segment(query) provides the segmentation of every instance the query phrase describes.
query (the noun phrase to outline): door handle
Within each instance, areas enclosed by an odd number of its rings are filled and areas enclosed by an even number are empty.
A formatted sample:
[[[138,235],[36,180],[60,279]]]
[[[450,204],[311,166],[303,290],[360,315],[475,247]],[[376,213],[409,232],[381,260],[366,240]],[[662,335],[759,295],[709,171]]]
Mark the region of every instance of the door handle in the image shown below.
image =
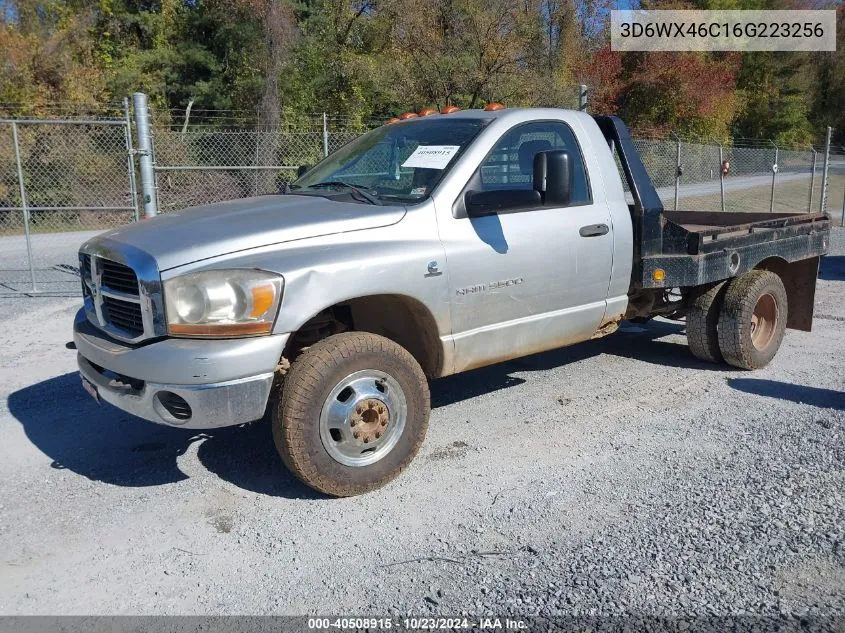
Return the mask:
[[[609,229],[608,225],[604,224],[594,224],[581,227],[578,233],[583,237],[591,237],[604,235],[608,233]]]

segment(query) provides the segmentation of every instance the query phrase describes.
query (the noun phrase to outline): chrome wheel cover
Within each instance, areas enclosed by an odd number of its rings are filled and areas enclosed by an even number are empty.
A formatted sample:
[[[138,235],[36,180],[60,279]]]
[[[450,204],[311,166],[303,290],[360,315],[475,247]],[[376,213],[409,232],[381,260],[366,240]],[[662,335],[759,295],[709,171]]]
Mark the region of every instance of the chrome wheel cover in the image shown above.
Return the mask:
[[[321,410],[319,425],[320,437],[325,449],[334,460],[346,466],[355,467],[367,466],[384,458],[395,446],[401,437],[407,418],[407,401],[404,393],[396,380],[384,372],[369,369],[355,372],[345,377],[331,390]]]

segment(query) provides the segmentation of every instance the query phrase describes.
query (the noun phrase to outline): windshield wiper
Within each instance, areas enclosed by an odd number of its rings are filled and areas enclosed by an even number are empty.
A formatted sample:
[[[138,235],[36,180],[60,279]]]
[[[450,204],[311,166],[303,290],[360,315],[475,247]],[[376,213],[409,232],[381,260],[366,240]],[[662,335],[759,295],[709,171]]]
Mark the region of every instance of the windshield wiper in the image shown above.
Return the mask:
[[[371,204],[377,205],[381,205],[381,203],[376,196],[364,190],[370,189],[371,188],[361,185],[349,183],[337,180],[339,181],[329,181],[319,182],[308,186],[305,188],[317,188],[324,187],[328,188],[335,187],[341,187],[346,188],[358,195]]]

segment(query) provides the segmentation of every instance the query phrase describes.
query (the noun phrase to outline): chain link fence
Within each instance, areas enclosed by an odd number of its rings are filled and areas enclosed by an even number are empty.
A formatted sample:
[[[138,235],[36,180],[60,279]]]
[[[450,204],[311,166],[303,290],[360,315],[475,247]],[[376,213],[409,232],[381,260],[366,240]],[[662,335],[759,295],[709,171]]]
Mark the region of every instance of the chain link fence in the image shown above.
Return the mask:
[[[311,165],[383,121],[364,121],[321,115],[284,122],[276,130],[257,125],[181,124],[152,118],[150,152],[133,150],[134,125],[126,102],[124,116],[105,119],[0,119],[0,294],[78,294],[77,249],[84,240],[100,231],[137,220],[142,199],[137,158],[152,165],[158,209],[160,213],[226,200],[279,192],[296,177],[299,166]],[[682,139],[672,135],[665,138],[636,138],[634,142],[666,208],[734,212],[745,211],[803,212],[821,210],[825,153],[816,149],[781,148],[769,143],[723,145],[702,139]],[[845,148],[833,148],[829,156],[825,209],[840,224],[845,218]]]
[[[331,153],[364,132],[367,128],[341,129],[335,124],[324,127],[317,125],[298,131],[272,131],[256,129],[222,131],[201,126],[183,131],[162,127],[153,129],[160,212],[231,199],[277,192],[296,177],[296,169],[302,165],[313,165],[324,157],[326,148]],[[823,153],[809,148],[805,151],[780,149],[770,143],[766,146],[730,146],[670,137],[663,139],[635,139],[635,144],[666,208],[718,211],[759,211],[788,212],[812,211],[820,208]],[[832,153],[830,170],[831,194],[827,199],[826,209],[837,216],[836,197],[838,179],[845,176],[838,165],[843,159]]]
[[[105,229],[120,226],[138,219],[132,163],[130,124],[127,119],[78,120],[72,119],[0,119],[0,294],[17,294],[23,292],[46,294],[75,294],[79,291],[77,249],[85,239]]]
[[[372,127],[359,125],[352,129],[345,127],[349,120],[324,116],[316,121],[299,123],[297,130],[274,130],[257,126],[250,129],[222,129],[202,125],[180,130],[167,125],[153,125],[154,168],[157,180],[159,211],[164,212],[226,200],[280,192],[286,183],[296,179],[297,169],[304,165],[313,165]]]
[[[771,144],[767,147],[725,146],[720,144],[687,141],[677,138],[663,139],[639,139],[634,142],[666,208],[714,211],[747,212],[767,210],[773,212],[810,212],[820,208],[823,153],[812,149],[802,150],[785,150]],[[829,174],[831,182],[843,176],[839,167],[842,155],[830,154],[831,167]],[[828,195],[825,209],[838,217],[835,197]]]

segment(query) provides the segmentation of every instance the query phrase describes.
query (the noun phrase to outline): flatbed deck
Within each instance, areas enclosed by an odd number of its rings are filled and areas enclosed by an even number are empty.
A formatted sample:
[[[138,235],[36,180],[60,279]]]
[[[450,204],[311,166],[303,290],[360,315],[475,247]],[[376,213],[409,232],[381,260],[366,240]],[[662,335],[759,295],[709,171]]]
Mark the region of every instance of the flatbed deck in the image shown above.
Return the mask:
[[[695,211],[663,211],[663,254],[683,252],[690,255],[695,255],[767,241],[779,240],[800,235],[809,235],[829,228],[829,217],[820,213],[770,213],[766,212],[746,213]]]

